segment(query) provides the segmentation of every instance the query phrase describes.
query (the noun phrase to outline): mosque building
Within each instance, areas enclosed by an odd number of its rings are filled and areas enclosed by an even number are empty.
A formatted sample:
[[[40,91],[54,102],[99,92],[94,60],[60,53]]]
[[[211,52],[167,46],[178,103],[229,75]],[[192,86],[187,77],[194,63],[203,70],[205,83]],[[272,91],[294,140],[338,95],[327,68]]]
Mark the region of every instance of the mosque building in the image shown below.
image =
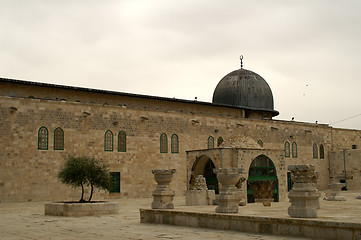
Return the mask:
[[[177,99],[40,83],[11,79],[0,78],[0,202],[64,200],[78,200],[80,190],[71,188],[57,181],[57,174],[68,156],[87,156],[102,160],[109,168],[113,183],[113,187],[110,193],[100,191],[94,195],[100,198],[119,198],[150,197],[156,185],[150,170],[172,168],[176,169],[171,186],[178,196],[184,195],[187,189],[192,189],[195,176],[202,175],[206,178],[208,188],[218,191],[219,187],[213,168],[235,167],[244,169],[243,176],[248,182],[269,179],[276,181],[273,192],[275,201],[285,201],[292,184],[287,166],[294,164],[313,164],[319,174],[317,185],[318,190],[325,190],[329,182],[344,182],[347,190],[360,190],[361,172],[361,152],[358,148],[361,144],[361,130],[355,130],[334,128],[326,124],[320,124],[272,119],[280,113],[274,109],[273,95],[270,86],[259,74],[242,68],[231,72],[221,79],[214,91],[212,103]],[[254,202],[252,188],[247,183],[242,187],[244,196],[250,202]]]

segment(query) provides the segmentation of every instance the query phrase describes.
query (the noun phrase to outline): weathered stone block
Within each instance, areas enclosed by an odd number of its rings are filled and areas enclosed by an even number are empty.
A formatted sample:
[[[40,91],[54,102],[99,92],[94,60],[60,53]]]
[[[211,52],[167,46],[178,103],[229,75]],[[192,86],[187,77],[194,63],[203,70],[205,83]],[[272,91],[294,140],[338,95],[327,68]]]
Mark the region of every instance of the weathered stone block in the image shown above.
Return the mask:
[[[185,198],[185,202],[187,206],[193,206],[204,205],[208,205],[207,192],[206,190],[188,190],[186,193]]]
[[[317,208],[319,208],[319,200],[320,194],[315,187],[315,183],[318,175],[315,171],[313,165],[304,164],[306,165],[291,165],[287,168],[292,172],[292,179],[295,184],[292,190],[290,191],[288,196],[291,202],[291,205],[288,209],[288,213],[291,217],[302,218],[317,218]]]
[[[345,197],[341,196],[341,189],[346,185],[343,183],[331,183],[327,185],[329,189],[325,198],[324,199],[324,200],[331,201],[346,201]]]
[[[70,203],[62,202],[57,203],[46,203],[44,207],[45,209],[45,215],[64,216],[74,217],[89,216],[95,216],[109,214],[117,214],[119,211],[119,202],[100,202],[82,203],[74,202]]]

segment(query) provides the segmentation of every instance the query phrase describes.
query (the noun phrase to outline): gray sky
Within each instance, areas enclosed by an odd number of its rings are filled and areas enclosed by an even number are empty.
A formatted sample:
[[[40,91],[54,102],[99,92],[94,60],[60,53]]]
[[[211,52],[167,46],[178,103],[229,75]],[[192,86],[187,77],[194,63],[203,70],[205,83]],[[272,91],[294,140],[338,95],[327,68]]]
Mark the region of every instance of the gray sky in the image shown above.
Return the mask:
[[[327,123],[335,127],[361,129],[361,81],[359,76],[361,68],[361,0],[306,0],[300,1],[282,0],[225,0],[143,0],[103,0],[61,0],[0,0],[0,77],[91,88],[192,100],[197,96],[199,101],[211,102],[214,89],[223,76],[240,67],[239,55],[244,55],[244,68],[256,72],[266,80],[273,91],[275,107],[281,114],[275,119],[289,120],[294,116],[296,121]],[[336,123],[347,118],[351,119]]]

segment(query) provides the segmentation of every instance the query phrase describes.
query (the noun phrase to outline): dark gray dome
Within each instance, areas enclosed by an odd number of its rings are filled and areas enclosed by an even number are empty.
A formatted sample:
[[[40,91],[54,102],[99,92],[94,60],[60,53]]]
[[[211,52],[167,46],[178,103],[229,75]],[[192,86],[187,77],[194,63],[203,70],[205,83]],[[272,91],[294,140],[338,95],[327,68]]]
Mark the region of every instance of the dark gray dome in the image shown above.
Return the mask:
[[[223,77],[217,86],[214,92],[212,102],[217,104],[221,104],[235,106],[244,108],[252,110],[256,110],[268,112],[272,112],[272,116],[278,115],[278,112],[274,110],[273,94],[269,86],[265,80],[259,75],[251,71],[243,69],[239,69],[232,72]]]

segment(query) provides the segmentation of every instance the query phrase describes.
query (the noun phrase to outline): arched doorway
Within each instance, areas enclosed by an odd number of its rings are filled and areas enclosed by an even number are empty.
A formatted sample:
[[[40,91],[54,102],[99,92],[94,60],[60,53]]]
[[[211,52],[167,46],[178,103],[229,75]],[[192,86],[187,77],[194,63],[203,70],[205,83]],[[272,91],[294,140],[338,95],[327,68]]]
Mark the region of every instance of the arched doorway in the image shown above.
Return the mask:
[[[189,183],[192,189],[193,185],[194,187],[194,182],[195,178],[199,175],[202,175],[206,180],[207,186],[209,190],[215,190],[215,193],[218,194],[219,190],[217,177],[215,173],[213,171],[216,167],[212,160],[207,156],[203,155],[196,159],[197,160],[193,163],[192,170],[192,171]]]
[[[275,180],[276,182],[273,189],[273,197],[275,202],[279,202],[278,186],[278,182],[276,170],[274,164],[270,158],[265,155],[260,155],[254,159],[251,164],[249,170],[249,175],[247,181],[247,203],[251,203],[255,202],[252,189],[249,183],[250,181],[269,180]]]

